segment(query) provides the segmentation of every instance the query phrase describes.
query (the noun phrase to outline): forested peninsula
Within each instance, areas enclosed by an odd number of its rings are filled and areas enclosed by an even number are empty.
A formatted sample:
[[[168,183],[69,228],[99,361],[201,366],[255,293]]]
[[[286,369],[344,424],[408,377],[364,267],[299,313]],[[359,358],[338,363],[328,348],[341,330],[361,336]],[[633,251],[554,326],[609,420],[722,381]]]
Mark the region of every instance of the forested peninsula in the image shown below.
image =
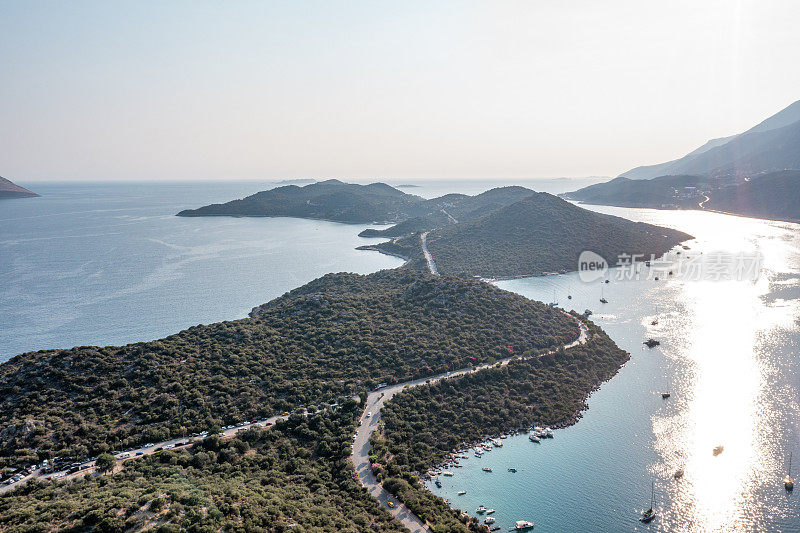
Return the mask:
[[[370,275],[330,274],[255,309],[251,318],[194,327],[163,339],[117,347],[80,347],[23,354],[0,365],[0,468],[54,456],[78,459],[108,451],[191,434],[243,420],[264,418],[300,407],[320,408],[383,382],[398,382],[506,357],[514,350],[519,353],[569,342],[576,335],[574,322],[555,309],[477,281],[435,277],[407,270],[393,270]]]
[[[243,199],[180,212],[178,216],[291,216],[357,223],[392,222],[392,226],[383,229],[367,228],[358,235],[365,237],[387,237],[391,240],[375,244],[364,244],[360,249],[377,251],[405,259],[409,269],[428,270],[420,240],[422,232],[428,235],[429,250],[440,273],[464,277],[476,276],[502,278],[537,275],[546,272],[576,270],[579,254],[586,249],[602,255],[610,265],[616,264],[619,254],[638,254],[660,256],[691,236],[679,231],[589,211],[547,193],[539,193],[520,186],[498,187],[477,195],[451,194],[427,200],[404,192],[382,183],[359,185],[329,180],[301,187],[290,186],[264,191]]]

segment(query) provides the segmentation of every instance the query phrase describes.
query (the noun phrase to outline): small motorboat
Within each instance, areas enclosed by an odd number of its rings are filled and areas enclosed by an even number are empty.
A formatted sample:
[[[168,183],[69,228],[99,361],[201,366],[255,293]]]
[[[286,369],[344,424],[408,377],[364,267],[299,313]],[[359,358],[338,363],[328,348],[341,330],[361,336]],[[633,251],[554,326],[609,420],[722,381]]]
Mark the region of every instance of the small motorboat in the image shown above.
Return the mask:
[[[655,326],[656,324],[657,326],[659,322],[658,319],[655,319],[651,321],[651,325]]]
[[[649,339],[643,342],[643,344],[647,346],[648,348],[652,348],[656,346],[660,345],[660,342],[652,338],[649,338]]]
[[[600,302],[604,304],[608,303],[608,301],[604,298],[602,298],[601,297]]]
[[[720,445],[719,445],[715,447],[714,447],[712,451],[713,455],[716,456],[720,455],[724,450],[724,446]]]
[[[501,529],[501,526],[497,525],[496,525],[492,527],[491,526],[490,531],[497,531]]]
[[[677,469],[673,475],[673,477],[676,479],[680,479],[684,476],[684,472],[683,468],[679,468],[678,471]]]
[[[496,519],[492,517],[488,517],[484,520],[484,524],[490,525],[497,521],[496,520]]]
[[[437,488],[441,488],[442,486],[442,484],[440,480],[438,479],[437,478],[434,482]]]
[[[449,471],[446,471],[442,472],[442,474],[443,476],[450,477],[454,476],[454,473]]]
[[[513,468],[508,468],[508,472],[515,473],[517,472],[517,469],[512,467]]]
[[[529,436],[529,440],[533,442],[537,443],[541,442],[541,439],[539,435],[535,433],[531,433]]]
[[[480,505],[477,509],[476,507],[476,513],[481,514],[485,513],[487,509],[484,505]]]
[[[460,496],[465,495],[467,491],[465,490],[460,490],[462,491],[458,491],[458,495]]]
[[[668,392],[662,392],[661,395],[663,399],[666,399],[670,397],[672,395]]]
[[[584,316],[587,317],[591,316],[594,313],[589,309],[587,307],[583,313]]]
[[[554,433],[552,429],[548,427],[544,429],[543,436],[547,437],[548,438],[554,438]]]
[[[526,531],[534,528],[535,527],[534,523],[529,521],[524,520],[516,521],[515,525],[510,527],[510,529],[518,531]]]
[[[481,469],[485,472],[492,472],[492,468],[488,467],[484,467]]]
[[[788,472],[783,481],[785,490],[790,492],[794,489],[793,479],[791,475],[791,466],[792,456],[790,451],[790,456]]]
[[[491,508],[493,509],[488,509],[486,512],[487,515],[491,514],[495,512],[495,509]]]

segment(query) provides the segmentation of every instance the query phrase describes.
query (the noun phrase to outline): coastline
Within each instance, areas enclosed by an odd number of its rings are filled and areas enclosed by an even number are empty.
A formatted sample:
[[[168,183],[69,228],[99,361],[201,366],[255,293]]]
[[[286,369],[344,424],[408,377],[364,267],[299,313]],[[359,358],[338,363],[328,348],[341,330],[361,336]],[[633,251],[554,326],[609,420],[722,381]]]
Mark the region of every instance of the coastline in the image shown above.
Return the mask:
[[[386,226],[391,226],[399,222],[387,221],[378,222],[376,221],[367,222],[359,221],[348,221],[329,219],[331,218],[305,216],[287,215],[270,215],[248,214],[219,213],[205,214],[181,214],[189,210],[185,210],[173,215],[175,216],[185,218],[223,217],[242,218],[293,218],[309,220],[314,220],[351,225]]]
[[[707,208],[694,208],[690,209],[675,207],[677,208],[666,208],[653,206],[633,205],[627,205],[604,203],[595,203],[576,200],[565,197],[563,198],[570,201],[578,205],[600,206],[615,207],[629,209],[651,209],[661,211],[667,211],[708,212],[718,214],[769,222],[787,223],[800,224],[800,219],[782,218],[778,218],[748,214],[731,212]]]

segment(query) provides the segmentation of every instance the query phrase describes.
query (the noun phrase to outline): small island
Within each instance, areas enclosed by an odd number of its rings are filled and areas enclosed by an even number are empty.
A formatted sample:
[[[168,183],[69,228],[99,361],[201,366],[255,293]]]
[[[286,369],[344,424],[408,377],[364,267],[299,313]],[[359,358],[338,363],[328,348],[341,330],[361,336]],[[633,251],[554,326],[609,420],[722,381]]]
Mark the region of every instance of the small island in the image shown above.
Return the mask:
[[[39,195],[27,189],[15,184],[9,180],[0,176],[0,199],[29,198],[34,197],[38,197]]]

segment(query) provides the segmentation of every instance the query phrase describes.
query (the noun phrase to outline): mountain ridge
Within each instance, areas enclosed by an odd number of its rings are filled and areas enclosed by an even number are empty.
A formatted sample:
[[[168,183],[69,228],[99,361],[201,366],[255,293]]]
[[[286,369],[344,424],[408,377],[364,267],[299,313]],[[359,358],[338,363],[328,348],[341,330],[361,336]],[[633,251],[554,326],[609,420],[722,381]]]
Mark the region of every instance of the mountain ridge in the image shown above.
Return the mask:
[[[800,99],[740,134],[713,139],[680,158],[659,164],[639,166],[622,173],[617,177],[626,177],[630,179],[648,179],[668,175],[695,174],[714,176],[738,176],[790,169],[800,169],[800,158],[796,155],[800,149]],[[736,152],[744,146],[750,146],[749,153],[741,155]]]

